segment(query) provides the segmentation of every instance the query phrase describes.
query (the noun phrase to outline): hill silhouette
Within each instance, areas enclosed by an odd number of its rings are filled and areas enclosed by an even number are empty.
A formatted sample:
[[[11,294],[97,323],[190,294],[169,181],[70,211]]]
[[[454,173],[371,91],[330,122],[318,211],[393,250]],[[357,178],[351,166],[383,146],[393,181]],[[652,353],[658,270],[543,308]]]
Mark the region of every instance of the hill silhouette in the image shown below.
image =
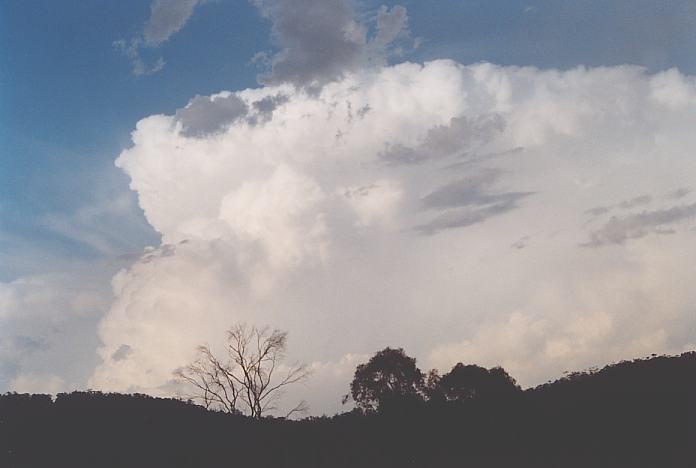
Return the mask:
[[[446,398],[392,400],[377,411],[353,411],[330,417],[312,417],[297,421],[271,418],[256,420],[238,415],[209,411],[192,403],[137,394],[132,395],[92,392],[61,393],[56,396],[8,393],[0,396],[0,466],[10,468],[37,467],[149,467],[409,467],[557,467],[566,468],[613,467],[696,467],[696,352],[673,357],[661,356],[618,363],[596,371],[571,373],[558,380],[524,391],[498,392],[494,398],[470,398],[473,392],[452,394],[452,382],[480,372],[478,366],[462,366],[448,376]],[[488,374],[499,376],[505,371],[492,369]]]

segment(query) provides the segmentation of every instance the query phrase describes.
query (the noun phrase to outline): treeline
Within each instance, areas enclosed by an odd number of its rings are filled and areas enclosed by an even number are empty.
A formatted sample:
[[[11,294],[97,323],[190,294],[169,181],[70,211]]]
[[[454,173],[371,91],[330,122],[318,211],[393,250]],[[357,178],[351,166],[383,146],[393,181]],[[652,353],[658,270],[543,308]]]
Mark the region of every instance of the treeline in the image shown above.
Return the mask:
[[[623,362],[598,371],[570,374],[557,381],[523,391],[503,369],[458,365],[446,374],[422,373],[402,350],[386,348],[357,369],[347,398],[356,401],[356,410],[331,417],[314,417],[296,421],[274,418],[257,419],[207,410],[191,403],[147,396],[80,392],[58,394],[54,399],[47,395],[7,394],[0,396],[0,467],[129,467],[324,467],[328,468],[411,467],[552,467],[557,468],[696,467],[696,353]]]

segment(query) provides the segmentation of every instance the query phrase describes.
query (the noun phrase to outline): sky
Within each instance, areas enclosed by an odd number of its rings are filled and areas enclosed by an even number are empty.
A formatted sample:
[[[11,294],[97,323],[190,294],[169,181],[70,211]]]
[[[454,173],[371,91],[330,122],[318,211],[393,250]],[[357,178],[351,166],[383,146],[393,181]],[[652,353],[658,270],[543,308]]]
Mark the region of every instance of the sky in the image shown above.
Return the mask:
[[[57,392],[81,389],[175,395],[182,391],[171,373],[191,360],[199,343],[220,350],[226,328],[240,321],[289,331],[288,358],[307,363],[314,373],[307,382],[288,391],[287,400],[306,398],[313,415],[339,411],[355,366],[386,345],[402,347],[425,369],[447,370],[457,362],[503,367],[526,388],[560,377],[564,373],[657,353],[676,353],[696,349],[696,160],[696,53],[696,3],[689,1],[520,1],[182,0],[65,2],[4,0],[0,2],[0,391]]]

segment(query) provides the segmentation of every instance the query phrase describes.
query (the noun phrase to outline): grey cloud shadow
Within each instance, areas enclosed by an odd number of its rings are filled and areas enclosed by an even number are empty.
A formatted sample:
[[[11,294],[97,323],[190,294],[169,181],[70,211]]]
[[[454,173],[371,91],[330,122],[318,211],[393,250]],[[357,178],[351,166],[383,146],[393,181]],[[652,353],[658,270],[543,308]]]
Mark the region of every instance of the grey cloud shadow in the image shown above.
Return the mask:
[[[131,347],[127,344],[123,344],[112,354],[111,359],[117,362],[126,359],[131,355],[133,351]]]
[[[183,136],[198,138],[222,132],[232,124],[243,119],[252,126],[267,122],[272,119],[273,113],[276,109],[289,101],[290,97],[286,94],[278,93],[253,102],[249,105],[235,94],[223,97],[196,96],[184,107],[177,110],[175,114],[175,120],[181,123]]]
[[[650,204],[653,200],[653,196],[649,194],[645,194],[624,200],[612,205],[603,205],[594,207],[586,210],[585,213],[593,217],[598,217],[608,213],[615,209],[628,210]]]
[[[34,337],[18,334],[0,337],[0,390],[3,386],[3,381],[9,383],[22,369],[22,363],[27,357],[39,352],[44,352],[50,349],[49,343],[41,337]],[[7,322],[2,325],[8,327]]]
[[[532,237],[527,235],[522,237],[515,242],[510,245],[511,249],[521,250],[527,248]]]
[[[642,195],[620,202],[617,206],[621,209],[626,210],[649,204],[653,199],[651,195],[645,194],[646,195]]]
[[[579,245],[585,247],[601,247],[609,245],[620,245],[629,240],[644,237],[650,234],[662,235],[674,233],[672,225],[682,221],[696,217],[696,203],[679,205],[668,208],[631,214],[623,217],[614,216],[610,219],[600,228],[589,233],[588,241]]]
[[[423,141],[415,147],[409,147],[399,144],[388,146],[379,156],[380,161],[387,165],[414,165],[436,160],[441,160],[449,157],[474,159],[469,152],[490,141],[506,127],[501,115],[491,114],[472,118],[462,117],[453,117],[448,125],[438,125],[431,128],[427,133]]]
[[[669,193],[667,196],[668,199],[681,199],[685,197],[691,193],[691,189],[690,189],[686,187],[681,187]]]
[[[420,233],[429,235],[436,234],[446,229],[461,228],[484,222],[490,218],[504,214],[519,207],[513,200],[507,200],[503,202],[480,208],[459,208],[447,210],[438,215],[429,222],[416,227],[416,231]]]
[[[466,168],[481,162],[488,161],[495,159],[502,158],[521,153],[525,149],[522,147],[515,147],[507,150],[483,153],[465,153],[463,156],[464,160],[455,162],[451,164],[448,164],[442,167],[443,170],[452,170]]]
[[[440,212],[428,222],[414,228],[418,232],[424,234],[435,234],[446,229],[459,228],[481,223],[492,217],[498,216],[511,211],[519,207],[518,202],[536,192],[497,192],[492,189],[499,179],[503,171],[496,169],[485,169],[473,175],[451,182],[440,187],[421,199],[422,206],[424,210]]]
[[[182,124],[182,134],[188,137],[201,137],[222,131],[229,125],[238,119],[247,115],[248,111],[247,103],[233,94],[226,97],[221,97],[213,98],[199,95],[195,97],[183,108],[177,110],[174,118]]]
[[[250,115],[247,120],[251,125],[255,125],[272,120],[273,113],[276,109],[289,101],[290,97],[286,94],[278,93],[278,94],[267,96],[259,100],[252,103],[251,107],[256,111],[256,115]]]

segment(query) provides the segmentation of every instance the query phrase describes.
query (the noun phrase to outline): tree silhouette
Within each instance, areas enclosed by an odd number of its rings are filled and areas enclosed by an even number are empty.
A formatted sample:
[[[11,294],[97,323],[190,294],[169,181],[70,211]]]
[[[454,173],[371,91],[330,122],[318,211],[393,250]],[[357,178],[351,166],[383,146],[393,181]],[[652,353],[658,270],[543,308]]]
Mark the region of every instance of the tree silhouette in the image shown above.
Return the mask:
[[[364,411],[373,411],[393,403],[412,402],[422,400],[422,394],[424,386],[424,378],[422,372],[417,368],[415,359],[406,355],[401,348],[394,349],[387,347],[374,355],[368,362],[357,367],[350,388],[350,393],[344,396],[343,400],[344,404],[352,397],[358,407]]]
[[[189,365],[175,371],[175,377],[194,389],[190,399],[202,402],[205,407],[217,409],[231,413],[242,412],[259,419],[268,412],[277,409],[276,404],[286,386],[296,383],[308,377],[309,371],[306,366],[297,364],[283,365],[287,343],[287,332],[275,329],[251,327],[241,324],[231,327],[227,332],[226,359],[222,360],[216,357],[207,346],[198,346],[198,357]],[[306,405],[303,400],[289,412],[286,417],[293,413],[306,411]]]
[[[462,402],[475,399],[482,400],[501,400],[522,391],[515,381],[502,367],[495,367],[490,370],[476,365],[466,365],[459,363],[452,368],[450,372],[441,377],[435,372],[430,372],[428,380],[428,391],[430,398],[435,400],[439,399],[452,402]]]

